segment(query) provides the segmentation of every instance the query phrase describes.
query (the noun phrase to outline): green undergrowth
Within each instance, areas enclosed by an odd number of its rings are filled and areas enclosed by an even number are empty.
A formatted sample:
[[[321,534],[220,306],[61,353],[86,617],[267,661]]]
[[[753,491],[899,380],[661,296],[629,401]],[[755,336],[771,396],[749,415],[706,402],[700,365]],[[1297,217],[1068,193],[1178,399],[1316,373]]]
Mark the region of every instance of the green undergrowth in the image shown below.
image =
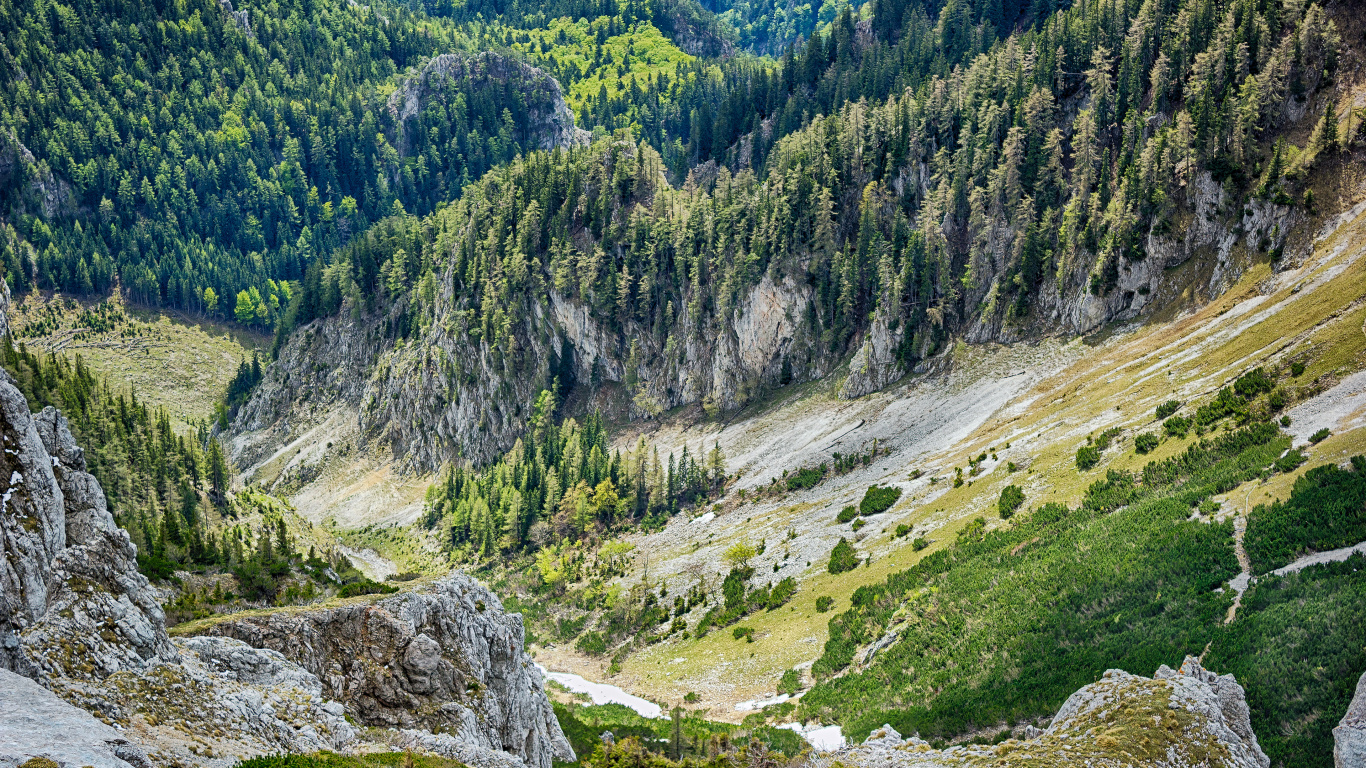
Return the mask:
[[[1205,659],[1205,666],[1221,673],[1232,673],[1245,688],[1252,715],[1252,727],[1273,766],[1313,766],[1329,768],[1333,765],[1333,730],[1350,704],[1358,678],[1366,668],[1366,558],[1357,555],[1344,562],[1310,567],[1283,577],[1261,576],[1244,596],[1236,621],[1216,639]]]
[[[375,753],[360,755],[341,755],[326,751],[316,753],[260,756],[239,761],[236,768],[464,768],[464,764],[455,760],[435,756],[401,752]]]
[[[753,738],[763,743],[765,748],[791,757],[800,753],[806,744],[796,732],[762,725],[753,727],[708,720],[680,708],[665,718],[647,718],[621,704],[587,705],[554,702],[556,716],[579,761],[570,763],[556,761],[556,766],[586,765],[598,746],[604,733],[611,732],[615,740],[636,739],[647,751],[676,760],[704,760],[719,753],[725,753]]]
[[[830,639],[812,671],[820,681],[802,700],[800,716],[841,723],[855,741],[883,722],[928,738],[950,738],[981,727],[1051,715],[1072,692],[1114,667],[1149,675],[1161,664],[1176,661],[1214,639],[1232,596],[1218,588],[1238,573],[1230,523],[1187,522],[1199,502],[1260,475],[1291,443],[1272,424],[1258,424],[1199,442],[1174,458],[1148,464],[1141,473],[1111,471],[1091,485],[1077,509],[1051,503],[987,532],[976,526],[953,547],[931,554],[910,569],[854,592],[851,609],[830,620]],[[901,638],[859,671],[830,679],[851,664],[858,650],[890,632]]]
[[[1352,457],[1350,468],[1346,469],[1330,464],[1314,467],[1296,480],[1290,499],[1257,506],[1249,517],[1245,546],[1256,573],[1265,573],[1292,562],[1298,556],[1313,551],[1325,551],[1353,545],[1366,539],[1366,456]]]

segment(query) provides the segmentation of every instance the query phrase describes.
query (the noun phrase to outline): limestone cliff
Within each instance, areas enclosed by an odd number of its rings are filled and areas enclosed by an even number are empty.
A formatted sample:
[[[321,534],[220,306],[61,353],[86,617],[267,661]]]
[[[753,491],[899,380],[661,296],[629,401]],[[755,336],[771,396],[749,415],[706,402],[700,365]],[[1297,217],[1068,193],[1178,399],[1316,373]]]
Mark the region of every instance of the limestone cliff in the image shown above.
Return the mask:
[[[418,337],[397,344],[380,329],[410,308],[406,300],[359,319],[344,311],[294,332],[231,427],[231,451],[238,466],[248,468],[262,463],[317,425],[340,414],[366,440],[388,450],[405,468],[428,472],[459,456],[479,462],[495,458],[520,436],[536,393],[558,375],[591,387],[611,382],[634,384],[630,413],[647,418],[675,406],[702,403],[733,410],[746,402],[763,387],[824,376],[839,362],[802,320],[813,288],[793,275],[767,275],[737,303],[724,322],[711,324],[703,332],[662,344],[634,323],[619,331],[600,324],[589,309],[550,291],[548,301],[515,329],[516,351],[511,353],[471,339],[459,329],[460,304],[450,290],[452,275],[442,274],[431,321]],[[632,367],[631,344],[635,340],[637,363]]]
[[[1187,200],[1193,217],[1179,237],[1152,232],[1143,258],[1121,263],[1113,291],[1092,293],[1093,264],[1065,259],[1031,292],[1027,309],[1006,298],[1020,293],[1002,285],[1008,274],[1006,254],[980,257],[963,286],[966,313],[956,317],[943,308],[929,308],[915,322],[876,311],[844,342],[816,316],[817,288],[806,257],[777,263],[713,312],[695,312],[686,305],[664,310],[650,328],[630,316],[620,320],[581,299],[567,297],[550,285],[521,294],[529,309],[496,338],[468,332],[469,319],[479,313],[468,295],[456,295],[460,260],[449,253],[436,253],[433,296],[403,294],[362,307],[349,301],[339,313],[293,331],[230,429],[233,458],[250,479],[286,493],[310,481],[328,456],[304,437],[327,420],[344,421],[366,451],[392,459],[405,471],[432,471],[450,461],[487,462],[507,450],[522,433],[535,394],[554,380],[580,388],[579,400],[611,401],[615,419],[650,418],[678,406],[701,405],[710,412],[736,410],[769,388],[823,378],[850,362],[838,394],[850,400],[880,389],[912,372],[932,367],[955,338],[972,343],[1003,343],[1090,333],[1106,322],[1132,320],[1163,306],[1220,294],[1250,262],[1244,246],[1250,239],[1269,248],[1280,248],[1298,215],[1293,209],[1261,201],[1250,202],[1239,229],[1229,227],[1224,190],[1206,175],[1194,180]],[[620,162],[649,169],[652,160],[627,141],[593,155],[603,178],[611,178]],[[648,209],[665,182],[661,171],[637,185],[640,210]],[[282,455],[286,445],[302,457],[285,470],[257,475],[254,470]],[[720,169],[701,165],[689,175],[688,186],[719,184]],[[428,86],[413,85],[392,103],[401,116]],[[433,63],[429,77],[467,65],[453,61]],[[994,233],[1005,244],[1011,233]]]
[[[505,614],[495,594],[457,571],[423,589],[370,602],[361,601],[333,608],[240,615],[215,624],[210,633],[237,638],[252,646],[275,650],[321,679],[325,695],[340,700],[358,720],[368,725],[437,731],[450,735],[458,744],[491,753],[508,752],[534,768],[550,768],[554,759],[575,759],[545,694],[540,675],[525,651],[521,616]]]

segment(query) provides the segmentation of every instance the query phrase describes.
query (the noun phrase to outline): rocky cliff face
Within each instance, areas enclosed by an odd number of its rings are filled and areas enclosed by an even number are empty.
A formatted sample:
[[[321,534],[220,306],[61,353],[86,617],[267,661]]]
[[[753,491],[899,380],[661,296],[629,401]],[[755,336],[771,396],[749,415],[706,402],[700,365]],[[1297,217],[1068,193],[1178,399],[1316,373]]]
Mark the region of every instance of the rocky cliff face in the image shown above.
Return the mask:
[[[524,96],[528,110],[527,124],[517,126],[518,137],[523,146],[546,150],[587,144],[590,133],[575,127],[575,117],[564,99],[559,83],[540,69],[493,52],[483,52],[473,56],[456,53],[435,56],[414,75],[404,80],[388,99],[388,108],[401,128],[393,142],[402,157],[410,154],[411,140],[410,131],[422,129],[413,120],[430,101],[447,99],[449,84],[465,91],[478,91],[493,85],[515,89]]]
[[[1159,765],[1171,768],[1222,766],[1230,768],[1268,768],[1270,763],[1253,734],[1243,690],[1230,674],[1221,676],[1203,669],[1197,659],[1188,656],[1178,671],[1162,666],[1151,679],[1109,669],[1101,680],[1078,690],[1066,701],[1045,731],[1032,730],[1025,740],[1010,739],[993,746],[958,746],[938,751],[917,737],[905,739],[888,725],[873,732],[864,744],[835,753],[817,762],[874,768],[946,768],[952,766],[1119,765]]]
[[[726,321],[667,346],[633,324],[620,332],[600,325],[586,307],[555,294],[516,330],[516,350],[510,351],[471,341],[459,328],[456,298],[450,294],[451,274],[442,275],[432,320],[419,337],[397,344],[379,329],[408,308],[402,302],[379,314],[356,319],[347,313],[316,321],[292,335],[233,424],[230,447],[238,467],[258,465],[332,415],[341,412],[365,439],[386,448],[408,469],[430,471],[459,456],[476,461],[491,460],[510,447],[523,430],[532,400],[556,376],[568,376],[587,386],[634,381],[632,414],[644,418],[683,404],[706,403],[728,410],[742,405],[763,386],[784,384],[785,368],[799,381],[826,375],[838,362],[802,320],[813,290],[794,276],[769,275],[739,300]],[[637,365],[631,366],[631,340],[637,343]]]
[[[0,474],[9,475],[0,502],[0,670],[31,678],[48,690],[0,679],[0,768],[42,755],[61,764],[143,768],[151,751],[178,761],[227,768],[243,755],[344,748],[358,737],[346,718],[347,707],[368,724],[421,728],[394,737],[449,753],[478,768],[551,767],[552,758],[574,758],[544,693],[540,676],[525,653],[521,617],[505,615],[495,595],[459,573],[422,591],[328,609],[229,619],[211,636],[170,639],[155,590],[136,569],[136,552],[125,531],[117,527],[64,417],[52,407],[33,415],[19,390],[0,372]],[[69,746],[66,752],[39,749],[55,743]],[[123,730],[114,731],[71,705]]]
[[[63,416],[52,407],[31,415],[26,400],[7,375],[0,374],[0,473],[8,477],[0,502],[0,669],[34,679],[53,693],[39,696],[29,684],[0,685],[16,698],[16,707],[0,706],[0,733],[23,733],[25,740],[0,741],[0,766],[15,756],[45,755],[75,765],[150,766],[129,735],[110,736],[108,727],[84,728],[94,719],[69,707],[71,703],[98,714],[101,720],[138,732],[137,742],[175,751],[192,726],[247,755],[289,749],[337,748],[355,737],[338,704],[325,705],[317,679],[277,655],[222,638],[201,638],[174,644],[168,636],[156,589],[136,569],[136,551],[126,532],[116,526],[98,482],[87,472],[83,450],[76,443]],[[226,659],[257,672],[246,682]],[[66,744],[68,752],[34,752],[31,748]],[[35,711],[47,714],[30,724]]]
[[[0,199],[8,197],[18,204],[20,210],[49,219],[76,214],[76,200],[70,184],[64,179],[56,175],[45,161],[39,161],[29,149],[10,131],[0,133],[0,191]]]
[[[504,614],[496,595],[458,571],[420,591],[327,609],[234,617],[213,626],[211,633],[240,639],[251,646],[275,650],[321,679],[325,696],[338,698],[357,719],[368,725],[443,732],[463,749],[485,753],[479,762],[487,765],[496,752],[508,752],[534,768],[550,768],[554,759],[575,759],[545,695],[540,675],[525,652],[521,616]]]
[[[1334,768],[1361,768],[1366,765],[1366,674],[1363,674],[1357,683],[1353,699],[1346,713],[1337,727],[1333,729],[1334,743]]]
[[[83,454],[71,435],[64,417],[51,407],[36,415],[30,414],[26,400],[6,375],[0,382],[0,437],[5,449],[0,458],[0,474],[7,477],[0,503],[0,644],[0,667],[36,678],[101,679],[121,670],[140,669],[153,660],[175,661],[177,656],[165,631],[164,616],[151,586],[136,568],[136,554],[126,532],[116,526],[99,485],[87,471]]]
[[[722,311],[691,323],[688,307],[676,307],[659,328],[604,321],[602,313],[549,289],[498,346],[465,333],[470,310],[453,292],[455,259],[440,259],[435,301],[415,312],[409,295],[366,314],[346,311],[296,330],[231,428],[233,457],[241,468],[257,466],[325,420],[341,414],[362,441],[389,453],[405,470],[430,471],[453,460],[488,461],[508,449],[522,432],[535,394],[557,377],[597,394],[608,384],[630,418],[649,418],[674,407],[696,404],[727,411],[740,407],[767,388],[826,377],[853,351],[839,395],[849,400],[875,391],[909,374],[908,365],[935,366],[934,357],[955,337],[971,343],[1007,343],[1046,336],[1086,334],[1108,322],[1134,319],[1157,306],[1223,292],[1247,264],[1240,243],[1279,248],[1296,220],[1294,209],[1251,201],[1238,229],[1229,228],[1224,191],[1206,175],[1194,180],[1187,200],[1192,219],[1176,234],[1151,234],[1144,258],[1119,265],[1115,289],[1097,295],[1089,285],[1095,266],[1080,257],[1061,257],[1055,273],[1043,277],[1025,313],[1013,304],[1005,253],[974,262],[962,304],[970,309],[960,318],[935,308],[915,327],[877,311],[846,348],[836,346],[811,315],[815,290],[800,260],[786,274],[777,266]],[[391,102],[398,115],[410,114],[430,86],[412,84]],[[415,314],[424,315],[420,331],[400,341],[381,329],[406,325]],[[432,63],[430,79],[473,66],[453,60]],[[636,162],[638,148],[623,142],[606,162]],[[709,171],[703,166],[691,174],[688,184],[706,185]],[[1003,244],[1010,233],[995,233]]]

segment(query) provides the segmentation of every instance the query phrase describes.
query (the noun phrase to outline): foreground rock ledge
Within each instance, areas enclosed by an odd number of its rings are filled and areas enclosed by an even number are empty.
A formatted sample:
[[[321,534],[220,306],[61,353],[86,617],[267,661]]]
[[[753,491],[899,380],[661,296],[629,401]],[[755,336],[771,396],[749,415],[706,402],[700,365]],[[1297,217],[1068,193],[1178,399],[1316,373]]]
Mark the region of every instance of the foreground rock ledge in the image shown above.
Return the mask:
[[[860,768],[945,768],[949,766],[1012,766],[1059,765],[1196,767],[1268,768],[1271,762],[1262,751],[1253,732],[1243,689],[1231,675],[1218,675],[1202,668],[1198,660],[1188,656],[1178,671],[1161,666],[1152,679],[1110,669],[1101,680],[1078,690],[1065,702],[1046,731],[1036,737],[1024,740],[1011,739],[994,746],[957,746],[937,751],[919,737],[904,738],[888,725],[874,731],[864,744],[843,750],[822,759]]]
[[[455,572],[415,591],[371,601],[357,601],[335,607],[227,617],[204,630],[208,634],[236,638],[253,647],[275,650],[322,680],[324,697],[340,700],[352,716],[366,725],[445,732],[471,747],[510,753],[534,768],[551,768],[553,759],[574,760],[574,754],[555,717],[540,676],[524,649],[524,630],[519,614],[506,615],[496,595],[461,572]]]

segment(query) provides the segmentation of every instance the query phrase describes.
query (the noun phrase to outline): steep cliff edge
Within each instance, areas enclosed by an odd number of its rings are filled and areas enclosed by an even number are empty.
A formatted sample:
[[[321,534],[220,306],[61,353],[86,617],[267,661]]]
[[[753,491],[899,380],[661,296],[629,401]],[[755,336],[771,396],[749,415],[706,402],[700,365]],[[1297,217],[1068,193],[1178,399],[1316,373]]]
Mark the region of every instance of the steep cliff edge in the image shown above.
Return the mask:
[[[325,695],[341,700],[353,715],[367,725],[438,731],[452,735],[458,742],[484,750],[511,753],[533,768],[550,768],[553,759],[574,760],[574,754],[557,721],[543,689],[541,677],[525,650],[521,616],[505,614],[496,595],[458,571],[423,589],[379,600],[330,608],[231,617],[207,629],[212,634],[236,638],[252,646],[275,650],[321,679]]]
[[[32,416],[25,399],[6,374],[0,381],[0,437],[5,449],[0,459],[0,473],[8,477],[0,511],[0,596],[0,667],[39,679],[54,677],[101,679],[121,670],[138,669],[153,661],[174,662],[178,657],[166,634],[164,616],[151,586],[136,568],[136,552],[126,532],[116,526],[97,481],[86,470],[83,452],[76,444],[64,418],[53,408]]]

